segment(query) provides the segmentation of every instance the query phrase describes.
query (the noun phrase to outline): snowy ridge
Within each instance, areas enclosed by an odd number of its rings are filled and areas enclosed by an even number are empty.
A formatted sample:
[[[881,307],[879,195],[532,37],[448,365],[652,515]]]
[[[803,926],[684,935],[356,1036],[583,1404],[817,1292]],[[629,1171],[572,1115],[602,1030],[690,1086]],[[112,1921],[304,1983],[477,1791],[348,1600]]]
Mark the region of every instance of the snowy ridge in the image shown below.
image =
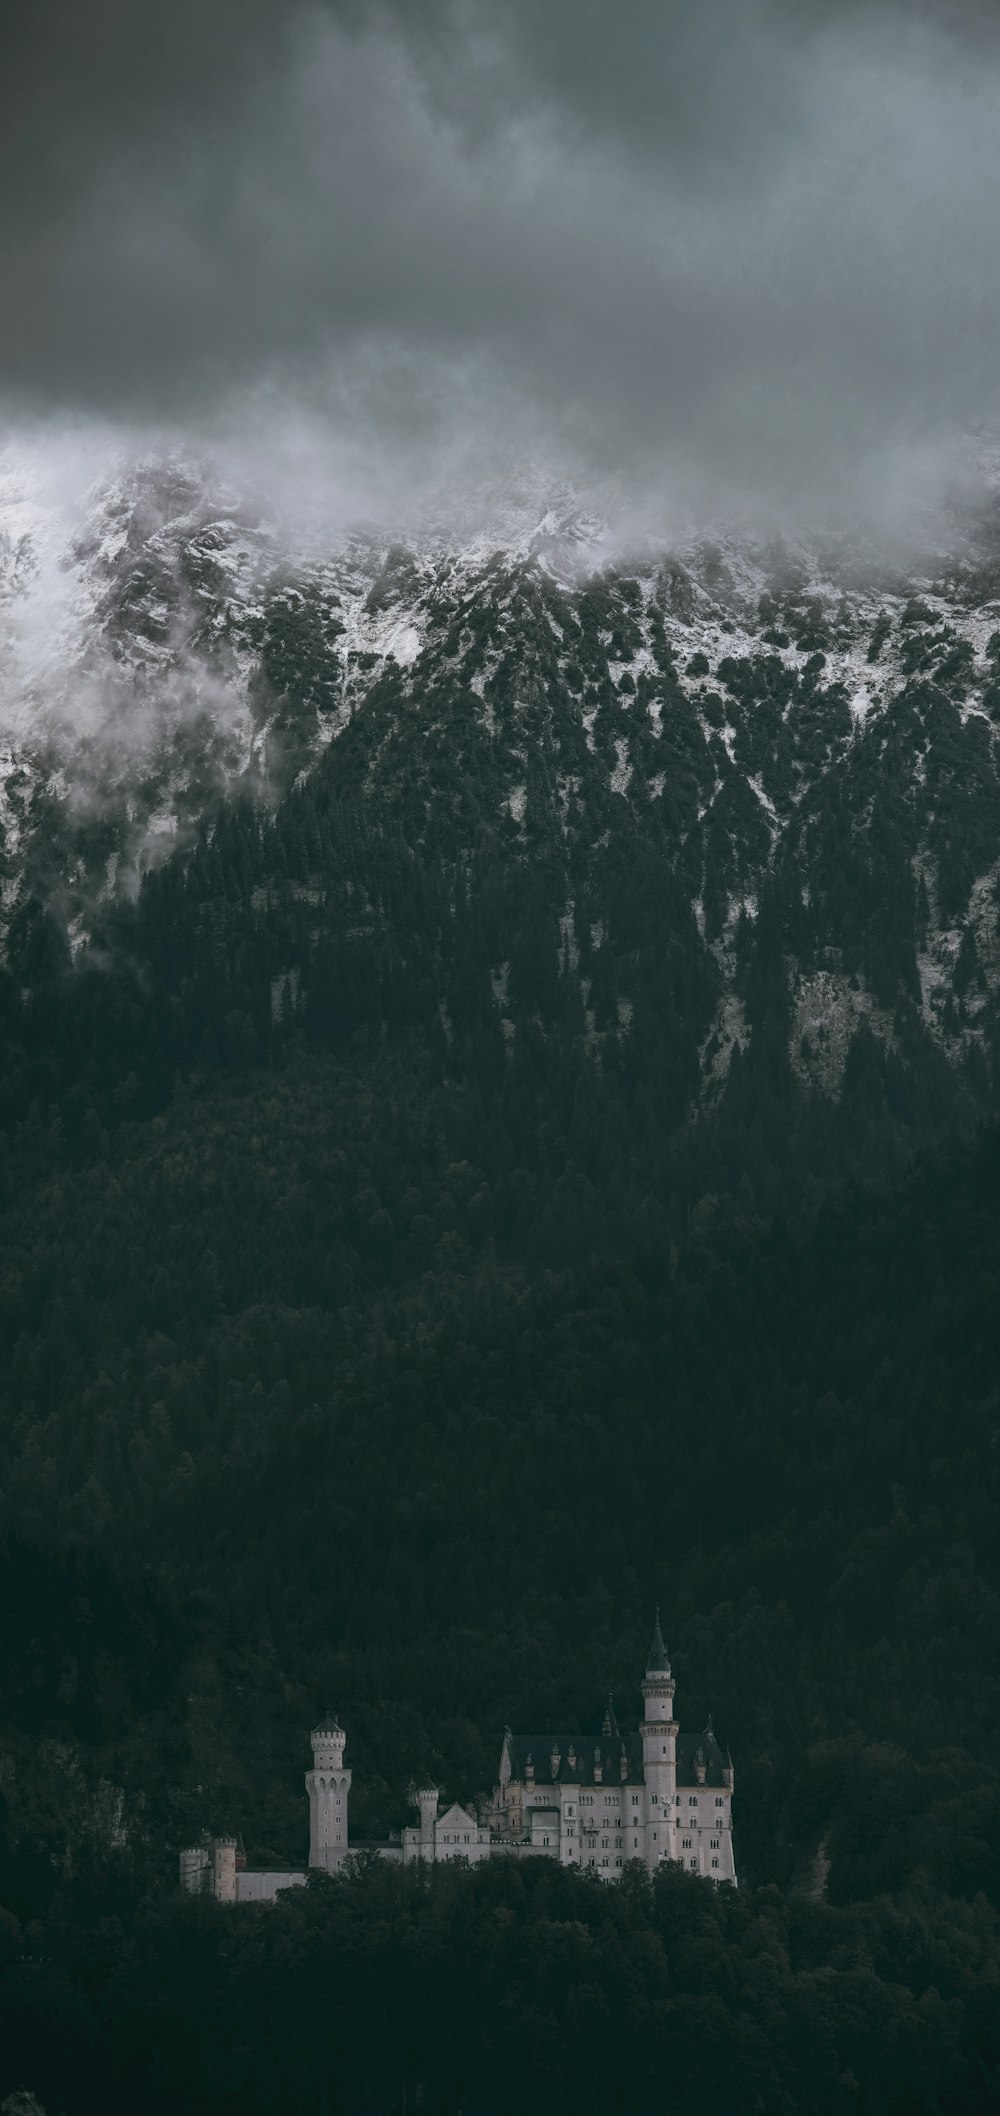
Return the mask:
[[[981,865],[941,891],[941,784],[986,812],[999,787],[1000,547],[990,510],[954,539],[954,551],[888,569],[865,551],[691,528],[665,548],[643,532],[624,542],[605,513],[536,475],[487,516],[472,509],[462,532],[428,517],[396,541],[373,528],[296,538],[244,495],[179,457],[117,465],[66,504],[29,457],[0,466],[0,909],[10,918],[45,849],[49,901],[76,952],[85,949],[94,906],[116,892],[134,893],[144,868],[181,850],[216,803],[237,786],[269,799],[304,777],[389,671],[430,749],[443,726],[435,698],[462,696],[492,758],[494,814],[523,848],[542,824],[547,799],[560,839],[581,831],[599,849],[616,833],[616,803],[640,818],[655,806],[689,882],[693,918],[721,979],[716,1022],[701,1051],[706,1094],[717,1093],[745,1036],[738,966],[740,932],[753,925],[765,878],[804,858],[802,903],[809,908],[809,843],[821,843],[829,788],[869,827],[885,771],[896,773],[912,813],[910,861],[925,909],[913,991],[925,1029],[956,1059],[986,1033],[1000,978],[996,921],[999,860],[985,820]],[[830,943],[821,959],[788,952],[791,1059],[804,1078],[835,1093],[858,1025],[893,1045],[894,1010],[866,987],[866,973]],[[368,785],[375,792],[398,767],[400,729],[387,723],[372,756]],[[635,994],[620,992],[609,1033],[630,1034]]]

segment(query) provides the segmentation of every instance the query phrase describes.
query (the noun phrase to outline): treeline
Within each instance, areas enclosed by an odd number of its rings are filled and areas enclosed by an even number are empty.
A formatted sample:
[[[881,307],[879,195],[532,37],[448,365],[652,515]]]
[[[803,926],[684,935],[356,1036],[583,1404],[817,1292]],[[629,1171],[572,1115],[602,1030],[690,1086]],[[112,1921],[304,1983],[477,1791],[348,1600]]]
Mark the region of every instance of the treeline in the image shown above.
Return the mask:
[[[637,1868],[614,1890],[542,1862],[420,1874],[361,1860],[344,1880],[317,1879],[272,1907],[227,1910],[208,1902],[139,1903],[67,1893],[44,1926],[25,1934],[9,1918],[0,1923],[0,2094],[29,2081],[48,2107],[72,2116],[126,2116],[139,2106],[151,2116],[283,2116],[298,2112],[441,2116],[586,2116],[646,2103],[675,2116],[739,2107],[768,2116],[991,2116],[1000,2094],[1000,2041],[996,2001],[1000,1943],[997,1915],[981,1900],[962,1909],[926,1888],[897,1903],[884,1896],[847,1910],[767,1887],[748,1897],[666,1871],[651,1885]]]

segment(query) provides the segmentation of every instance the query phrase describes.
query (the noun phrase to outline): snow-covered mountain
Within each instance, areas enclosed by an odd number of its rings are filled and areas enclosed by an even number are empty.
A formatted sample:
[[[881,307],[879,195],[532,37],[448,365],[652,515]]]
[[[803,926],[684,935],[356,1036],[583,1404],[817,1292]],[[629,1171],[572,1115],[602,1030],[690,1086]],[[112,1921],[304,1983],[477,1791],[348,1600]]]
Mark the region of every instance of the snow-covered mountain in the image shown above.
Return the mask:
[[[778,915],[792,1063],[803,1078],[834,1091],[861,1025],[889,1051],[922,1034],[961,1066],[988,1064],[997,1016],[1000,847],[1000,518],[992,502],[932,557],[888,564],[847,543],[794,543],[702,528],[664,543],[635,532],[625,542],[575,495],[534,480],[493,522],[456,533],[431,521],[393,540],[376,528],[294,537],[258,503],[178,457],[135,463],[96,483],[72,510],[52,500],[29,457],[7,458],[0,487],[0,786],[4,917],[9,924],[28,900],[43,900],[81,952],[103,904],[135,893],[143,870],[183,851],[236,792],[272,804],[309,775],[348,725],[362,721],[366,795],[420,842],[443,831],[457,870],[485,828],[511,863],[563,859],[567,878],[559,941],[559,975],[579,979],[585,1038],[628,1037],[636,1000],[620,935],[613,989],[601,994],[600,858],[618,843],[653,846],[693,914],[692,940],[717,994],[700,1055],[703,1095],[717,1094],[754,1008],[747,973],[760,919]],[[493,984],[504,1015],[506,956],[500,950]]]

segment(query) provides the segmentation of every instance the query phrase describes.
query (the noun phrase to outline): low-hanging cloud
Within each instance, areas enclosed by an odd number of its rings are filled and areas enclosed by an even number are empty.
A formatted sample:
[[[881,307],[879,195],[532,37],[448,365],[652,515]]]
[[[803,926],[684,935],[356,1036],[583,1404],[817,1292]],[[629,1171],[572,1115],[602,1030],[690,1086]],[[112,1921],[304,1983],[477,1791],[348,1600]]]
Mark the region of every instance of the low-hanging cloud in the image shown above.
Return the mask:
[[[472,465],[477,475],[531,453],[648,496],[666,483],[712,502],[833,512],[900,502],[950,463],[956,438],[997,421],[1000,326],[1000,35],[985,8],[780,6],[759,0],[553,0],[547,5],[360,7],[110,0],[87,12],[87,37],[69,0],[28,0],[15,18],[0,153],[3,384],[12,407],[151,424],[268,453],[299,437],[300,454],[335,466],[362,503]]]

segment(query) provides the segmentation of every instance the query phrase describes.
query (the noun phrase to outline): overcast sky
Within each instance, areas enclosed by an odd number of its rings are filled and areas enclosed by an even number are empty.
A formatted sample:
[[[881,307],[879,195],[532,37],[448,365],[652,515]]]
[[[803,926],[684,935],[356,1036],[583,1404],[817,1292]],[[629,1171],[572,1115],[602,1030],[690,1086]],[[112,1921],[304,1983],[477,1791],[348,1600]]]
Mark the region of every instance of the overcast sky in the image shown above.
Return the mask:
[[[534,453],[644,492],[674,480],[709,497],[822,509],[898,500],[949,460],[956,436],[998,419],[1000,323],[1000,6],[831,4],[818,0],[497,0],[483,8],[432,0],[302,6],[278,0],[6,0],[0,31],[0,386],[13,417],[47,414],[243,437],[247,450],[324,451],[376,494],[445,466],[504,464]]]

